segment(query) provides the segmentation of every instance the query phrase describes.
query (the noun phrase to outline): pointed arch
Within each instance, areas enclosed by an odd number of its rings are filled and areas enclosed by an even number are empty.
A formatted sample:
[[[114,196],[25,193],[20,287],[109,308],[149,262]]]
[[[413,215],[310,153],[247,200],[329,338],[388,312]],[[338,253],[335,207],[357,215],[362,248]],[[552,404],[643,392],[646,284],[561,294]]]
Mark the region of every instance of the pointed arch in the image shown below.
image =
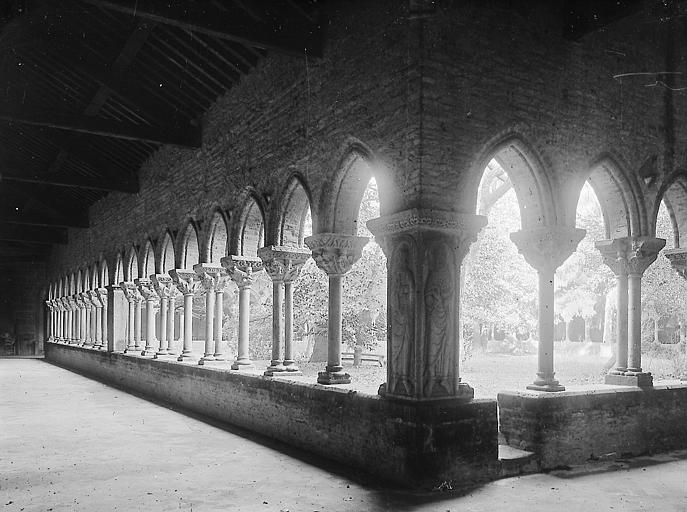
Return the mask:
[[[69,281],[69,291],[68,295],[73,295],[78,292],[77,287],[77,274],[73,272],[70,274]]]
[[[130,248],[128,253],[124,270],[124,277],[125,281],[133,281],[139,277],[139,261],[138,254],[136,248],[132,245]]]
[[[602,211],[607,238],[620,238],[635,235],[640,235],[642,231],[640,210],[633,187],[626,172],[617,159],[608,154],[604,154],[593,161],[586,176],[586,180],[590,183],[599,201]]]
[[[257,196],[254,192],[250,191],[246,195],[238,210],[237,214],[233,216],[236,220],[233,231],[236,235],[231,239],[232,253],[244,256],[257,256],[257,249],[264,245],[265,227],[264,214],[264,210]]]
[[[656,231],[656,225],[661,201],[664,202],[669,213],[674,235],[675,248],[681,248],[681,239],[687,238],[687,171],[679,170],[668,177],[660,188],[656,196],[650,218],[650,223],[651,235],[654,236]]]
[[[556,224],[559,218],[555,207],[553,178],[543,160],[528,141],[520,134],[509,130],[498,135],[486,143],[471,166],[464,189],[458,195],[465,203],[469,212],[473,213],[477,211],[477,200],[482,176],[490,161],[495,160],[506,173],[514,189],[520,209],[522,228],[526,229]]]
[[[99,286],[99,280],[100,276],[99,274],[98,263],[94,262],[90,268],[89,274],[90,278],[89,283],[89,290],[96,290]]]
[[[113,282],[117,285],[124,281],[125,281],[124,265],[123,260],[122,252],[117,252],[115,260],[115,267],[114,276]]]
[[[146,238],[141,256],[140,266],[139,277],[147,279],[151,275],[156,273],[155,256],[154,244],[150,238]]]
[[[108,264],[105,256],[101,257],[99,269],[100,269],[100,287],[104,287],[110,284]]]
[[[169,230],[165,230],[160,248],[160,255],[158,267],[161,273],[165,273],[176,268],[174,241],[172,236]]]
[[[180,268],[187,269],[191,269],[193,265],[200,262],[199,231],[198,227],[193,220],[188,220],[185,228],[180,232],[182,233],[179,239],[179,247],[178,251],[179,259],[178,263]]]
[[[311,210],[311,194],[303,178],[299,175],[294,175],[287,183],[286,187],[282,193],[279,201],[278,212],[279,218],[276,224],[277,228],[275,239],[279,245],[304,247],[304,238],[316,231],[316,221]],[[311,226],[307,226],[310,232],[306,232],[306,222],[310,214]]]
[[[351,140],[347,144],[337,165],[337,170],[329,193],[323,195],[320,210],[323,214],[322,222],[318,222],[317,232],[321,230],[351,235],[356,235],[358,231],[358,215],[364,192],[372,177],[376,179],[379,191],[381,215],[387,215],[397,202],[388,167],[364,144],[358,140]]]
[[[77,273],[76,282],[76,286],[75,291],[76,293],[80,293],[84,291],[84,275],[82,269],[78,269]]]
[[[204,246],[204,256],[206,262],[219,263],[222,258],[228,255],[229,244],[228,223],[225,213],[219,208],[216,208],[212,211],[208,225],[207,236]]]

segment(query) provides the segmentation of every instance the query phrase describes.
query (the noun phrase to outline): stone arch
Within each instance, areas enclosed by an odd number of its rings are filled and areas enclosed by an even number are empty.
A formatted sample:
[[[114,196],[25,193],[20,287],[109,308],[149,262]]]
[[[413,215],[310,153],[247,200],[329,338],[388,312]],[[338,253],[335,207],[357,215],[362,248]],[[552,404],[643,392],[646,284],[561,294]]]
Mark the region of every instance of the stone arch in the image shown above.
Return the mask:
[[[265,231],[265,222],[264,209],[260,202],[258,197],[253,191],[249,191],[241,204],[238,214],[234,216],[235,221],[233,233],[235,233],[231,240],[231,244],[232,254],[247,256],[257,256],[257,249],[264,245]]]
[[[160,251],[158,267],[161,273],[166,273],[176,267],[174,240],[169,230],[165,230],[160,247]]]
[[[389,214],[395,203],[395,195],[393,184],[388,167],[362,142],[357,140],[351,140],[347,144],[337,165],[337,170],[328,193],[324,194],[320,206],[323,218],[314,232],[334,232],[349,235],[356,235],[358,231],[357,223],[360,206],[364,192],[372,177],[376,179],[379,191],[381,216]]]
[[[78,292],[77,291],[77,277],[76,273],[72,272],[70,275],[69,280],[69,291],[68,295],[73,295]]]
[[[188,220],[184,229],[180,231],[181,235],[179,239],[179,247],[177,253],[179,258],[178,262],[179,266],[178,268],[191,269],[193,265],[200,262],[199,230],[197,224],[192,220]]]
[[[664,202],[669,213],[673,230],[675,244],[675,248],[681,248],[681,233],[687,235],[687,171],[680,170],[667,178],[657,193],[650,218],[650,234],[655,235],[657,219],[661,201]]]
[[[278,245],[294,246],[303,247],[305,235],[304,226],[308,212],[310,212],[312,223],[312,232],[317,232],[316,224],[316,220],[312,211],[311,204],[312,204],[310,192],[301,175],[294,175],[290,179],[279,200],[279,205],[277,210],[279,218],[276,224],[277,228],[277,232],[274,238]]]
[[[118,251],[115,258],[115,268],[114,272],[113,281],[117,285],[125,280],[124,267],[122,253]]]
[[[498,135],[487,142],[470,167],[470,171],[464,189],[460,196],[466,202],[468,211],[472,213],[477,212],[477,199],[481,180],[487,165],[494,158],[509,177],[518,200],[521,216],[522,229],[533,228],[556,224],[558,220],[555,204],[553,179],[543,160],[522,135],[509,131]]]
[[[124,277],[125,281],[132,281],[135,279],[139,278],[139,263],[138,254],[136,248],[132,245],[128,253],[124,270]]]
[[[147,279],[151,275],[156,273],[155,256],[154,244],[150,238],[146,238],[141,256],[140,265],[140,269],[139,276]]]
[[[642,234],[640,209],[636,198],[636,194],[626,172],[617,159],[606,154],[594,160],[585,179],[590,183],[599,201],[603,215],[607,238],[618,238]]]
[[[99,277],[100,279],[98,263],[94,262],[90,269],[90,273],[89,290],[96,290],[99,286]]]
[[[228,255],[229,243],[228,221],[224,212],[220,208],[216,208],[212,211],[208,225],[207,235],[204,246],[204,258],[206,262],[219,263],[222,258]]]
[[[82,269],[78,269],[77,273],[76,282],[76,287],[75,291],[76,293],[80,293],[84,291],[84,281],[85,281],[84,277],[84,273]]]
[[[104,287],[110,284],[109,275],[108,263],[105,257],[101,257],[100,264],[100,287]]]

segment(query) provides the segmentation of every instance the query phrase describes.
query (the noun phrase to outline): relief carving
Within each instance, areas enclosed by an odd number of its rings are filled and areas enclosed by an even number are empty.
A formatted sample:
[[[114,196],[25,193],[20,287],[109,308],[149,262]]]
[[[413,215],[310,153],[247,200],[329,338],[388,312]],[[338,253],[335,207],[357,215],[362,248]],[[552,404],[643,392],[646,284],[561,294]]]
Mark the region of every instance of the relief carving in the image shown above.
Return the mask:
[[[415,261],[411,244],[407,242],[402,242],[393,253],[389,267],[392,271],[390,294],[393,298],[389,305],[390,311],[390,332],[391,370],[389,374],[389,391],[394,394],[409,396],[414,394],[414,384],[411,377],[414,363],[413,353],[415,332],[415,276],[413,270]]]

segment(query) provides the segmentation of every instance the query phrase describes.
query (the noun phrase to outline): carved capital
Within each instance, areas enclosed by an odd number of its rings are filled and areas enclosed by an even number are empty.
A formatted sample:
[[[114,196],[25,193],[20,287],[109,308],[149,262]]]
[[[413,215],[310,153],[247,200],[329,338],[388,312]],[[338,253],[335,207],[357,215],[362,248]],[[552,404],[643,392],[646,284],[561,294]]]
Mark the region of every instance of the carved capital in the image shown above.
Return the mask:
[[[665,257],[669,260],[672,267],[683,279],[687,279],[687,249],[677,248],[675,249],[671,249],[664,252]]]
[[[311,256],[311,252],[307,249],[303,248],[299,248],[278,246],[269,246],[258,249],[258,255],[262,260],[266,271],[273,281],[290,283],[297,279],[302,267]]]
[[[120,286],[126,298],[130,302],[136,302],[141,300],[141,297],[135,282],[127,281],[129,282],[121,282]]]
[[[553,272],[562,265],[564,261],[572,255],[580,241],[584,238],[586,230],[564,226],[545,226],[545,227],[523,230],[511,234],[510,238],[516,245],[528,264],[539,272]]]
[[[305,242],[312,251],[312,256],[318,267],[324,271],[329,275],[343,275],[350,271],[351,267],[361,258],[363,248],[368,242],[370,238],[332,233],[320,233],[306,238]]]
[[[100,301],[101,307],[107,307],[108,303],[108,292],[107,288],[102,287],[104,288],[99,288],[95,291],[97,292],[99,301]]]
[[[221,265],[226,268],[232,280],[241,288],[250,287],[253,279],[252,275],[264,269],[263,263],[260,258],[243,256],[230,255],[221,259]]]
[[[617,238],[615,239],[595,241],[595,248],[601,253],[603,261],[612,271],[616,277],[627,272],[627,256],[628,238]]]
[[[627,257],[629,274],[642,275],[649,266],[657,259],[658,255],[666,244],[666,240],[652,237],[633,237],[629,245]]]
[[[196,273],[192,270],[186,269],[176,269],[168,271],[175,285],[180,292],[185,295],[194,295],[198,289],[199,284]]]
[[[215,291],[219,285],[223,277],[227,275],[227,271],[220,265],[208,263],[201,263],[194,265],[193,269],[196,273],[201,284],[205,292]]]
[[[76,296],[72,295],[72,296],[66,298],[66,299],[65,303],[63,303],[66,310],[76,311],[80,307],[78,302]]]
[[[101,308],[102,306],[102,302],[100,299],[100,295],[99,290],[95,289],[88,292],[90,299],[91,304],[95,307],[97,308]]]
[[[176,295],[176,290],[173,284],[173,280],[169,275],[165,274],[155,274],[150,276],[150,279],[157,294],[161,299],[168,299]]]
[[[157,300],[158,296],[150,279],[146,278],[139,278],[134,281],[137,287],[140,294],[145,301],[150,301]]]

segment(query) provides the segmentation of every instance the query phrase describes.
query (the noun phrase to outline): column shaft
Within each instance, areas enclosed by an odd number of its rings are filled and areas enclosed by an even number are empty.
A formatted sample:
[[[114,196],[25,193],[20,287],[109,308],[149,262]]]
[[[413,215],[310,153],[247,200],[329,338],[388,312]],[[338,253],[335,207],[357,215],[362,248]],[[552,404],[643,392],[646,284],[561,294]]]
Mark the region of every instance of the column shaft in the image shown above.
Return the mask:
[[[183,315],[184,319],[183,340],[183,344],[182,353],[177,360],[181,361],[190,358],[193,352],[192,340],[193,334],[192,312],[193,302],[193,293],[188,294],[184,294],[184,300]]]
[[[554,270],[547,268],[538,271],[538,322],[539,336],[537,377],[532,385],[528,389],[564,390],[554,378]]]
[[[128,303],[128,311],[127,334],[127,345],[124,352],[130,352],[135,350],[135,338],[134,334],[135,328],[134,329],[135,319],[135,305],[133,300],[129,298]]]
[[[175,304],[176,300],[174,296],[170,296],[168,300],[167,323],[167,333],[166,354],[173,354],[174,333],[175,315]]]
[[[151,295],[146,300],[146,342],[145,347],[141,353],[141,355],[155,355],[155,349],[154,345],[155,339],[155,298]]]
[[[238,352],[237,357],[231,369],[239,369],[252,366],[252,362],[249,356],[249,332],[250,310],[250,286],[239,286],[239,322],[238,345]]]
[[[223,319],[223,289],[215,291],[214,337],[214,359],[220,361],[225,359],[221,351],[222,349],[221,345],[222,341]]]
[[[168,306],[170,299],[167,297],[161,297],[160,300],[159,332],[159,345],[157,355],[165,355],[169,353],[168,326]]]
[[[286,371],[298,371],[298,369],[293,358],[293,287],[292,282],[289,281],[284,283],[284,359],[283,364]]]
[[[627,370],[628,360],[628,279],[627,270],[622,264],[617,277],[617,328],[616,365],[612,373],[617,374],[622,374]]]
[[[629,302],[628,329],[628,372],[642,373],[641,362],[641,282],[642,276],[638,274],[629,274],[628,279],[628,298]]]
[[[136,298],[134,302],[134,351],[141,351],[142,323],[142,301],[140,298]]]
[[[215,342],[214,337],[214,325],[215,303],[215,292],[214,288],[209,288],[205,294],[205,347],[203,360],[214,360],[215,347],[214,346]]]
[[[270,365],[265,372],[265,375],[270,375],[274,372],[278,372],[285,371],[280,359],[281,353],[281,346],[283,342],[283,327],[282,318],[283,296],[283,281],[278,278],[273,278],[273,300],[272,323],[272,354]]]

